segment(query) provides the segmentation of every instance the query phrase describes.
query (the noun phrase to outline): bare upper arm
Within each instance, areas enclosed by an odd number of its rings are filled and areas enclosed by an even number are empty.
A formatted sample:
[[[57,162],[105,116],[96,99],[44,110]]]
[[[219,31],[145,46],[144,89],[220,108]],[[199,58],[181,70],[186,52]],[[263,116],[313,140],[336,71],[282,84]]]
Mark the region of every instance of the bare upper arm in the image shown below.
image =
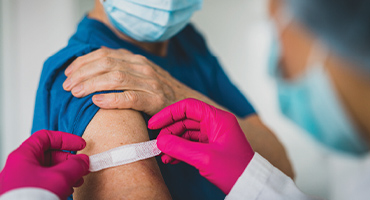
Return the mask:
[[[160,171],[155,159],[151,158],[145,160],[92,173],[85,177],[85,183],[79,188],[75,188],[74,199],[78,200],[83,199],[170,199],[170,195],[161,175]],[[143,118],[139,112],[131,110],[106,110],[100,109],[87,127],[83,136],[87,143],[86,148],[78,153],[84,153],[88,155],[92,155],[126,144],[142,142],[149,140],[145,122]]]

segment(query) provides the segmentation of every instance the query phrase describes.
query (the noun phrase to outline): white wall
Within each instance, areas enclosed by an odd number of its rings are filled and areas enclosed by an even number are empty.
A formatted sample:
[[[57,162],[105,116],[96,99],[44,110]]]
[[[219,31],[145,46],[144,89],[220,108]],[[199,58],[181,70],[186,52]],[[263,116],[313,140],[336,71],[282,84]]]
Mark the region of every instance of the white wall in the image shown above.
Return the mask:
[[[3,36],[2,38],[3,32],[3,20],[0,20],[0,75],[3,74],[3,64],[1,61],[1,60],[3,57],[3,47],[2,49],[3,43]],[[3,116],[0,114],[0,152],[1,152],[4,150],[2,148],[3,134]],[[2,93],[3,89],[1,80],[3,80],[0,77],[0,113],[1,113],[3,113],[3,97],[2,99],[3,94]],[[2,166],[3,157],[2,153],[1,153],[0,154],[0,166]],[[0,12],[3,12],[3,4],[1,0],[0,3]]]
[[[32,123],[35,95],[43,63],[47,57],[51,55],[66,44],[69,37],[73,32],[80,17],[78,5],[74,0],[2,0],[2,9],[0,15],[3,24],[2,35],[2,43],[1,48],[4,54],[1,58],[2,68],[1,78],[2,106],[1,155],[5,156],[25,139],[29,136]]]
[[[338,162],[330,162],[328,158],[337,157],[319,146],[301,130],[282,117],[279,113],[277,108],[274,85],[271,78],[267,76],[265,67],[270,40],[270,36],[266,24],[267,19],[265,11],[266,5],[266,0],[205,0],[203,10],[195,15],[193,20],[198,28],[204,33],[211,48],[224,65],[227,72],[234,81],[253,103],[266,123],[274,130],[287,148],[297,174],[297,183],[302,190],[308,193],[325,197],[329,197],[331,180],[330,170],[332,165],[338,165]],[[1,156],[3,158],[29,136],[32,122],[35,95],[42,65],[46,58],[51,55],[66,44],[69,37],[74,31],[77,23],[82,15],[92,4],[93,0],[1,0],[0,17],[2,26],[0,34],[0,53],[1,81],[0,109],[1,117],[0,129],[1,133],[0,138]],[[2,158],[1,165],[5,162]]]

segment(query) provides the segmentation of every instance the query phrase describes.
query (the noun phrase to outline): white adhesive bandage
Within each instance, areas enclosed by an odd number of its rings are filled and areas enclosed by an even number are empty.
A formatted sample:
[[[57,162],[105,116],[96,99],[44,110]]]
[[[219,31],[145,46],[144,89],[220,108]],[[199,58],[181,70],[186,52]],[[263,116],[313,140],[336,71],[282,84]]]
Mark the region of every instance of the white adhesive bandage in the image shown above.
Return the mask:
[[[157,146],[157,140],[153,140],[145,142],[140,143],[125,145],[121,146],[89,157],[90,161],[90,171],[93,172],[108,168],[126,164],[153,157],[161,153]]]

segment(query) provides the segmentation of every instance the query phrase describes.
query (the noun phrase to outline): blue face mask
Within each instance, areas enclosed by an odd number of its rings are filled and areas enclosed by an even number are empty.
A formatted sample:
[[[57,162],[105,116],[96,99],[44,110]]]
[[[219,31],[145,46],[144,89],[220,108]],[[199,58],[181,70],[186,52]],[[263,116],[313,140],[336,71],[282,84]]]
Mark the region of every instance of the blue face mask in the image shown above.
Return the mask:
[[[111,23],[120,31],[130,37],[138,41],[147,42],[161,42],[169,39],[180,31],[189,23],[190,19],[194,12],[201,9],[203,0],[104,0],[106,1],[101,0],[107,15]]]
[[[334,87],[327,72],[322,63],[315,63],[307,67],[305,74],[298,79],[289,82],[283,79],[281,72],[279,71],[280,51],[280,46],[277,40],[275,40],[271,49],[269,61],[269,73],[275,77],[277,82],[278,98],[280,108],[282,113],[304,129],[320,142],[327,146],[340,151],[358,155],[368,152],[368,146],[357,131],[350,118],[339,99]]]

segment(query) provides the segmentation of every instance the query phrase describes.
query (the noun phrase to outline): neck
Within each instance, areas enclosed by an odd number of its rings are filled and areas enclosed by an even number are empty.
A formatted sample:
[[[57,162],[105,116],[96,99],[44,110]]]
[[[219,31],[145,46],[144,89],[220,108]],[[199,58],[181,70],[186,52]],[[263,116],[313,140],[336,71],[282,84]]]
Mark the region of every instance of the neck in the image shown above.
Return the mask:
[[[340,61],[335,58],[331,57],[328,61],[327,66],[332,79],[341,99],[355,123],[355,124],[359,130],[367,140],[370,144],[370,108],[369,104],[370,100],[370,78],[360,72],[353,69],[353,65],[342,61]]]
[[[158,56],[162,56],[163,57],[167,55],[168,43],[168,41],[150,43],[152,42],[140,42],[135,40],[124,34],[115,28],[110,22],[106,14],[102,5],[99,0],[95,0],[95,8],[88,13],[88,17],[99,21],[103,23],[108,27],[121,39],[131,43],[143,49],[148,52]]]

